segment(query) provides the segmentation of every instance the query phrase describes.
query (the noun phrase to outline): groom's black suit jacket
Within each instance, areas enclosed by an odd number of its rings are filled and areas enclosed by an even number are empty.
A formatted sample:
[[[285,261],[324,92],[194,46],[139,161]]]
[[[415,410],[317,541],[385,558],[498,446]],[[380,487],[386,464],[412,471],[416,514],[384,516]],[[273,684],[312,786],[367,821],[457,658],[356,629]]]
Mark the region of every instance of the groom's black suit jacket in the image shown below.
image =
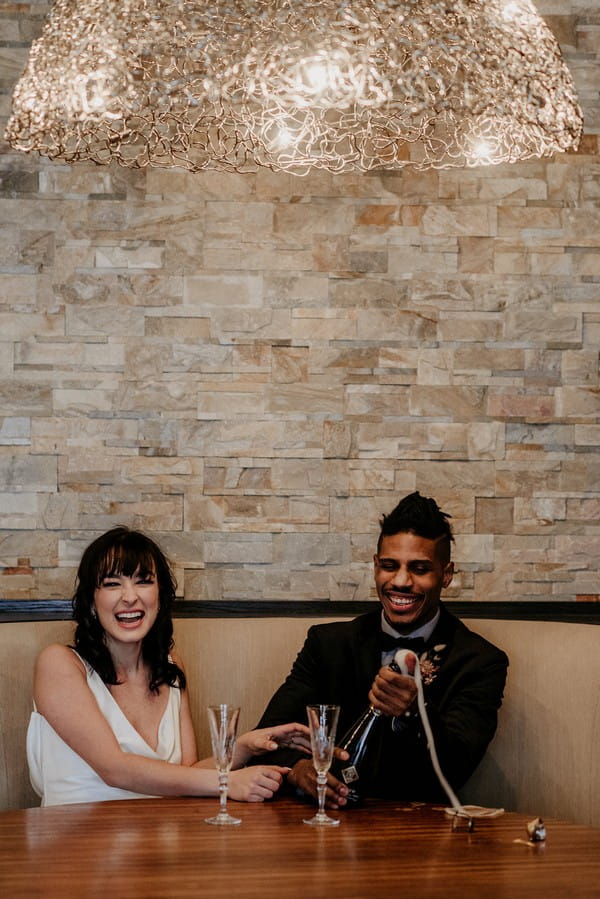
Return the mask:
[[[427,711],[441,768],[452,787],[457,790],[469,777],[481,759],[496,730],[498,709],[501,705],[508,661],[503,652],[470,630],[441,604],[440,618],[426,647],[427,657],[421,656],[421,667]],[[368,705],[368,694],[375,675],[381,666],[381,613],[378,609],[349,621],[315,625],[309,629],[306,640],[287,678],[271,699],[258,726],[267,727],[290,721],[306,721],[306,705],[317,703],[341,705],[337,742]],[[382,718],[369,749],[369,795],[396,799],[430,801],[447,800],[432,766],[419,716],[403,720],[404,726],[395,732],[390,718]],[[254,763],[292,765],[302,756],[289,750],[282,749],[256,759]]]

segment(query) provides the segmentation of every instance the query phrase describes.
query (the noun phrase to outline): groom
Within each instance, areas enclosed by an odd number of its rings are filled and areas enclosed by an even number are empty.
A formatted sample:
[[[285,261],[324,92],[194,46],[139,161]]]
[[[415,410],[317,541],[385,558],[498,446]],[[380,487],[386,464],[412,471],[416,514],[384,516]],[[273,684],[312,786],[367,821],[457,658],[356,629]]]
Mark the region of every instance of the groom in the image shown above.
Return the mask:
[[[292,720],[305,720],[307,704],[324,703],[341,705],[337,742],[370,703],[385,717],[369,752],[367,795],[398,800],[439,801],[446,798],[433,769],[417,707],[415,679],[388,668],[397,648],[407,637],[416,641],[411,647],[419,658],[427,712],[442,772],[455,791],[471,776],[494,734],[508,666],[506,654],[469,629],[446,609],[440,599],[442,589],[450,584],[455,569],[451,560],[452,531],[448,515],[440,510],[435,501],[416,492],[405,497],[389,515],[383,515],[374,563],[375,583],[381,609],[347,621],[312,626],[288,677],[271,699],[258,726],[266,727]],[[292,767],[286,779],[294,790],[316,797],[316,775],[311,759],[281,748],[260,761]],[[345,806],[348,788],[329,772],[326,803],[334,809]]]

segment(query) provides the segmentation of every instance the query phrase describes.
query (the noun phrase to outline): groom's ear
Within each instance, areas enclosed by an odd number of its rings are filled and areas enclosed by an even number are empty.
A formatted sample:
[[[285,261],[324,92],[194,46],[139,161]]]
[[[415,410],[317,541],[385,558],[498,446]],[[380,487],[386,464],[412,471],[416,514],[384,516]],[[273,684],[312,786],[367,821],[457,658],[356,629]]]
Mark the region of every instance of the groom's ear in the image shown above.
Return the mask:
[[[450,561],[444,568],[443,579],[442,583],[444,588],[448,587],[453,579],[454,573],[454,562]]]

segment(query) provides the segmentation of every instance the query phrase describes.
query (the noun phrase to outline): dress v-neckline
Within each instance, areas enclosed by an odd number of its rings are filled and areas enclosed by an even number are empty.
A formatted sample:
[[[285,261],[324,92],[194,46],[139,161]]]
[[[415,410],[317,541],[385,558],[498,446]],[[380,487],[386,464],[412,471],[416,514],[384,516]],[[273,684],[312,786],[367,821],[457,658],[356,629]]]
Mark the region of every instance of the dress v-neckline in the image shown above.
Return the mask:
[[[127,716],[106,684],[100,679],[103,687],[123,719],[129,727],[144,743],[155,755],[159,755],[158,751],[160,746],[162,726],[168,710],[170,698],[170,692],[167,693],[167,697],[166,704],[158,724],[157,733],[157,742],[156,747],[152,746],[133,724]],[[172,688],[168,687],[169,692]]]
[[[167,701],[159,722],[157,730],[157,744],[155,749],[151,745],[132,723],[123,710],[96,670],[75,650],[72,650],[81,661],[90,676],[95,676],[121,717],[131,731],[158,757],[160,757],[158,750],[160,748],[162,728],[169,709],[171,696],[171,687],[167,684]]]

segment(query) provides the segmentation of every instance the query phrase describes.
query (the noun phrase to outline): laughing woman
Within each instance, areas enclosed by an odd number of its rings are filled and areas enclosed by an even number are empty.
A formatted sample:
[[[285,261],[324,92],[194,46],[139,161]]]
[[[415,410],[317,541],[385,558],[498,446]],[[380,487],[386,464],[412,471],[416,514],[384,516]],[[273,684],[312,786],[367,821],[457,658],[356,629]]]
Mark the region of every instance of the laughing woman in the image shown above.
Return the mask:
[[[171,612],[175,594],[175,583],[168,560],[155,542],[140,532],[117,526],[94,541],[85,550],[79,566],[72,611],[76,627],[73,647],[54,644],[43,649],[36,662],[34,678],[34,707],[27,734],[27,754],[32,784],[45,806],[74,803],[157,796],[218,796],[218,779],[212,758],[198,761],[183,664],[171,651],[173,629]],[[308,729],[297,723],[248,732],[238,738],[229,785],[230,798],[258,802],[273,797],[288,769],[271,765],[242,767],[251,757],[292,742],[308,745]]]

